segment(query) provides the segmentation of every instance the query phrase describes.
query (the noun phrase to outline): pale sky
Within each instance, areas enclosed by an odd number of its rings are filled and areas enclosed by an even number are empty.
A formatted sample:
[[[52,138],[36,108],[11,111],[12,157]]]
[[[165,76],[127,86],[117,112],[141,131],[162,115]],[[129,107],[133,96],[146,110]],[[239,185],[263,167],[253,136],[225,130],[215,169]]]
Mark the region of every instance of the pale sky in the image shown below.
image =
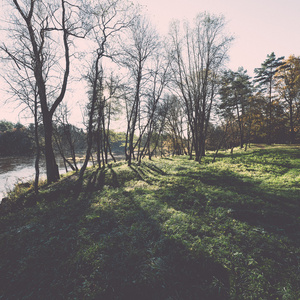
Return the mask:
[[[234,70],[241,66],[248,70],[248,74],[253,75],[254,68],[260,67],[260,65],[266,58],[267,54],[274,52],[277,57],[282,56],[288,57],[291,54],[300,55],[300,0],[193,0],[137,0],[140,4],[145,5],[149,14],[157,28],[164,33],[168,33],[168,24],[173,19],[185,19],[192,20],[198,13],[206,11],[216,15],[223,14],[227,22],[227,31],[235,36],[235,40],[230,51],[230,60],[228,67]]]
[[[213,14],[223,14],[227,22],[227,32],[235,36],[235,40],[229,52],[230,60],[227,66],[234,71],[241,65],[248,70],[248,74],[252,77],[254,68],[260,67],[261,64],[272,51],[277,57],[282,56],[287,57],[292,54],[300,57],[300,0],[191,0],[133,0],[144,6],[149,16],[159,32],[163,34],[167,34],[170,21],[174,19],[184,20],[186,19],[191,20],[199,13],[206,11]],[[13,111],[8,105],[4,107],[0,97],[0,120],[5,119],[14,122],[18,121],[17,113]],[[0,1],[2,4],[4,0]]]

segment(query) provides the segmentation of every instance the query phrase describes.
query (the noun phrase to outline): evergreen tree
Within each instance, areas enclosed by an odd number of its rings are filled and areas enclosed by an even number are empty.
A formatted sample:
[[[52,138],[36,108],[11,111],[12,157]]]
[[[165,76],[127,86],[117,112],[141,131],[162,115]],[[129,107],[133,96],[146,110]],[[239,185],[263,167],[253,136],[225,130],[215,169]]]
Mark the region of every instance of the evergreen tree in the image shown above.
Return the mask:
[[[266,115],[267,123],[267,143],[271,145],[272,139],[272,133],[274,120],[273,119],[273,103],[274,97],[273,93],[275,82],[274,77],[278,69],[283,63],[284,56],[277,58],[273,51],[271,54],[267,55],[267,59],[262,63],[260,68],[257,68],[253,71],[257,74],[254,78],[261,92],[266,93],[268,99],[267,110],[267,117]]]
[[[231,70],[225,71],[222,80],[222,84],[219,92],[221,100],[220,108],[224,117],[235,116],[238,125],[239,131],[240,143],[240,147],[243,148],[245,140],[245,116],[248,104],[248,100],[252,93],[252,84],[250,80],[250,76],[247,75],[247,71],[240,67],[236,73]]]

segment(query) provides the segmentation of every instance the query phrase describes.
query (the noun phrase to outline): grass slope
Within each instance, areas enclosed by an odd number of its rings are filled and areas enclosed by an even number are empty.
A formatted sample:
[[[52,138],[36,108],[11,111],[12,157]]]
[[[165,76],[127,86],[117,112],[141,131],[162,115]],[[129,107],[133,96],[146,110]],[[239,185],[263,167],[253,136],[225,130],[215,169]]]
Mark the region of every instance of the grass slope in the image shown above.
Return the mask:
[[[129,167],[122,161],[102,170],[88,169],[82,187],[76,183],[76,173],[64,178],[56,184],[43,186],[37,200],[28,192],[11,202],[13,209],[1,207],[0,299],[223,299],[300,299],[300,171],[300,146],[274,146],[264,148],[254,147],[246,152],[241,150],[232,153],[221,152],[215,163],[210,163],[212,158],[209,154],[200,165],[186,157],[177,157],[144,161],[141,165]]]

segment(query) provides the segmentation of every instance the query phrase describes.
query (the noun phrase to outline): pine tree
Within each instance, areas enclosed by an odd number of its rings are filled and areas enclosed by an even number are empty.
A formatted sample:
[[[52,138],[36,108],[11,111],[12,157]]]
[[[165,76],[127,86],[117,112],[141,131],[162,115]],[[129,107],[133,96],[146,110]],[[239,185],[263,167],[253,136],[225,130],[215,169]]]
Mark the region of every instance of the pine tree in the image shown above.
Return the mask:
[[[250,76],[248,76],[247,71],[240,67],[236,73],[230,70],[225,72],[222,79],[222,85],[219,92],[221,100],[221,103],[219,107],[223,112],[223,115],[229,114],[234,116],[237,122],[239,130],[240,142],[240,147],[243,148],[245,140],[245,115],[248,103],[248,100],[251,95],[252,91],[252,85],[250,81]]]
[[[274,121],[273,120],[273,101],[274,99],[273,90],[275,82],[274,77],[278,69],[283,63],[284,56],[277,58],[273,51],[270,55],[267,55],[267,59],[262,63],[260,68],[256,68],[254,71],[257,75],[253,78],[258,85],[258,87],[262,93],[266,93],[268,99],[267,112],[267,117],[266,115],[267,123],[267,143],[271,145],[272,139],[272,130]]]

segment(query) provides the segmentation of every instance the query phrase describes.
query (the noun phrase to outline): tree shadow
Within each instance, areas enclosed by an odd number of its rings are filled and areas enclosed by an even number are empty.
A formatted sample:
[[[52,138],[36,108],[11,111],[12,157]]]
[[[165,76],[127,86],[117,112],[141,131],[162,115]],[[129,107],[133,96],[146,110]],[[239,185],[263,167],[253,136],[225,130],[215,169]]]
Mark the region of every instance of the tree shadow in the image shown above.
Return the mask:
[[[148,164],[143,162],[141,165],[142,166],[136,166],[132,164],[130,167],[131,170],[136,174],[138,179],[143,181],[149,184],[150,185],[152,185],[155,180],[155,178],[150,178],[150,176],[146,173],[150,173],[152,175],[165,175],[165,173],[159,168],[151,164]]]
[[[220,264],[214,261],[210,256],[203,252],[195,253],[189,249],[183,241],[177,240],[169,236],[162,230],[161,226],[149,212],[140,206],[140,202],[136,198],[135,192],[124,190],[121,186],[118,190],[118,195],[122,195],[112,205],[96,209],[93,213],[93,217],[82,224],[87,239],[85,253],[87,253],[93,249],[93,256],[97,260],[93,264],[91,260],[80,266],[79,271],[89,283],[88,287],[79,295],[83,297],[88,293],[92,293],[92,287],[98,286],[94,291],[93,299],[200,299],[229,300],[229,272]],[[79,287],[84,283],[78,282]]]
[[[40,215],[33,220],[24,213],[24,219],[17,221],[22,225],[6,234],[2,241],[3,245],[10,245],[9,249],[2,251],[2,259],[7,262],[2,269],[6,277],[1,283],[4,297],[14,299],[30,298],[35,299],[155,299],[200,299],[225,300],[230,299],[230,272],[226,269],[204,250],[193,251],[184,240],[167,234],[155,215],[140,204],[145,195],[126,190],[116,171],[112,168],[94,170],[87,178],[84,186],[73,185],[74,193],[62,184],[58,197],[65,196],[66,200],[40,209]],[[283,230],[292,236],[294,230],[300,229],[295,220],[299,217],[299,206],[293,202],[258,187],[259,182],[250,178],[245,181],[233,173],[223,174],[208,174],[204,172],[197,174],[187,173],[176,176],[176,181],[153,192],[153,198],[166,204],[171,208],[191,214],[195,200],[201,197],[206,200],[201,191],[193,193],[190,204],[181,205],[177,199],[191,188],[184,185],[184,178],[189,177],[208,185],[244,195],[246,200],[242,203],[226,200],[212,203],[212,207],[222,207],[232,211],[228,216],[253,225],[259,225],[273,232]],[[147,163],[143,169],[134,167],[130,168],[140,180],[150,183],[154,180],[148,177],[147,172],[161,176],[170,176],[155,166]],[[111,194],[103,203],[101,194],[106,184]],[[163,193],[167,195],[175,193],[176,198],[157,199],[158,193]],[[263,199],[256,207],[251,199]],[[17,233],[18,244],[11,245]],[[95,191],[100,191],[96,198],[91,197]],[[192,211],[201,216],[203,210]],[[114,187],[118,187],[118,192],[113,193]],[[289,229],[287,224],[291,224],[295,227]],[[283,199],[287,205],[282,204]]]
[[[22,282],[23,285],[28,284],[32,289],[34,297],[41,297],[45,299],[58,299],[75,296],[84,299],[88,298],[95,299],[214,299],[229,299],[229,275],[227,270],[204,252],[195,253],[189,249],[183,241],[175,240],[163,231],[160,224],[149,211],[142,208],[135,192],[126,190],[121,184],[117,174],[113,168],[109,168],[110,176],[102,170],[96,170],[90,174],[81,195],[75,200],[73,196],[57,211],[56,220],[60,220],[57,224],[53,224],[55,239],[49,243],[47,249],[42,249],[35,258],[38,264],[44,267],[46,258],[47,271],[35,265],[29,268],[32,275],[28,280]],[[116,194],[118,198],[114,199],[112,194],[109,206],[99,205],[95,202],[83,201],[93,191],[101,191],[107,183],[111,184],[110,188],[118,187]],[[29,280],[35,284],[39,289],[29,284]],[[69,262],[65,270],[63,261]],[[100,193],[96,201],[101,201]],[[148,175],[143,171],[144,179]]]
[[[112,186],[117,188],[121,186],[120,185],[117,174],[114,169],[114,168],[111,167],[109,168],[112,175]]]
[[[159,168],[155,165],[150,163],[144,162],[143,163],[144,167],[145,166],[153,172],[153,174],[167,175],[166,172],[165,172],[161,169]]]
[[[213,201],[210,205],[213,207],[222,207],[230,210],[230,216],[236,219],[247,223],[254,226],[260,226],[273,233],[284,233],[290,238],[300,240],[299,231],[300,233],[300,221],[299,223],[300,207],[299,202],[295,201],[296,194],[292,198],[288,196],[283,196],[287,190],[282,189],[270,190],[265,190],[259,186],[263,181],[249,177],[240,177],[230,170],[220,174],[203,171],[195,175],[188,173],[184,175],[193,179],[200,180],[203,184],[213,187],[211,189],[218,199],[218,201]],[[231,192],[231,197],[224,196],[219,192],[223,190],[226,195],[226,191]],[[239,201],[236,199],[244,199]],[[236,193],[237,197],[234,196]]]
[[[146,181],[144,178],[145,177],[145,173],[139,168],[135,167],[134,165],[130,165],[130,169],[136,174],[139,180]]]
[[[229,157],[233,159],[233,161],[236,159],[241,159],[247,162],[248,164],[251,163],[262,165],[266,165],[280,167],[285,169],[281,175],[287,170],[292,167],[290,160],[290,158],[295,158],[295,159],[299,158],[299,148],[281,149],[276,148],[272,149],[272,148],[267,151],[263,149],[254,150],[250,152],[241,152],[230,154],[230,156],[224,154],[223,157]],[[261,159],[259,162],[256,158],[261,156],[265,159]],[[275,159],[279,156],[279,160]]]

